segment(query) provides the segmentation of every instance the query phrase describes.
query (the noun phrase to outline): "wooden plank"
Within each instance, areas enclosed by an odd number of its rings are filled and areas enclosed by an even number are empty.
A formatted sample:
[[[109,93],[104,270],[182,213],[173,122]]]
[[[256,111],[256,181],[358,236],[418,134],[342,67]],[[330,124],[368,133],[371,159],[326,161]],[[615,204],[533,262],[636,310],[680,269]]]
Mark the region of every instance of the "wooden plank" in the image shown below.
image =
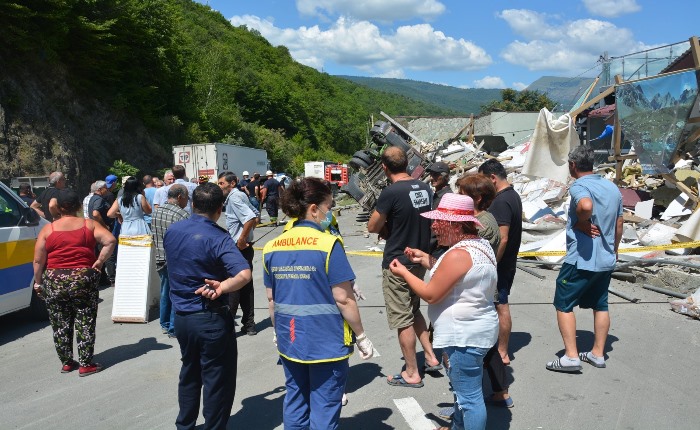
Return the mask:
[[[698,139],[700,139],[700,128],[699,128],[689,136],[679,147],[681,147]]]
[[[688,195],[690,199],[697,203],[700,203],[700,198],[686,185],[682,182],[677,180],[674,175],[670,174],[662,174],[661,177],[667,180],[676,186],[679,190]]]
[[[623,161],[616,157],[621,157],[621,127],[619,119],[618,110],[615,110],[613,142],[614,146],[614,155],[617,159],[616,166],[616,178],[618,181],[622,181],[622,167]],[[616,78],[617,81],[617,75]]]
[[[691,52],[693,56],[694,64],[696,69],[700,69],[700,42],[697,36],[694,36],[689,39]]]
[[[601,100],[605,97],[611,94],[615,91],[615,87],[611,86],[606,90],[602,92],[597,96],[590,100],[584,103],[576,109],[570,112],[570,117],[576,117],[585,110],[592,106],[596,103]]]

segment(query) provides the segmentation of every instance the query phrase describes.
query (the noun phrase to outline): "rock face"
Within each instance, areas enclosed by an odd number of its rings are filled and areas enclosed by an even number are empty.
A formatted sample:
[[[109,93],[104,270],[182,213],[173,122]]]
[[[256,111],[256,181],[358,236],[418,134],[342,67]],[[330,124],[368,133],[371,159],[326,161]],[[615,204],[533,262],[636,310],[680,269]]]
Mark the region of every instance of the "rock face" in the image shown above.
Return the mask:
[[[168,149],[157,143],[164,139],[152,133],[137,119],[115,111],[98,100],[79,95],[70,87],[64,70],[49,66],[39,71],[16,65],[9,69],[2,66],[5,62],[0,56],[0,179],[5,180],[18,176],[44,176],[55,170],[63,171],[69,179],[69,185],[81,193],[87,193],[90,183],[106,176],[107,170],[117,158],[148,172],[171,165],[172,159]]]

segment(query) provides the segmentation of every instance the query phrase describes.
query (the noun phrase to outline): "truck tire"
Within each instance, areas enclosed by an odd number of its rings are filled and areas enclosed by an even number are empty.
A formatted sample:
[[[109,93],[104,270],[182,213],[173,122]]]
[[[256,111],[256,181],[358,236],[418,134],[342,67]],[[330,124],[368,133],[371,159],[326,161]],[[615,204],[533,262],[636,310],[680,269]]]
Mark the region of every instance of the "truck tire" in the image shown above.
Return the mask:
[[[354,153],[353,157],[357,158],[364,161],[368,166],[372,164],[374,160],[371,154],[370,154],[365,151],[361,150]]]
[[[368,168],[370,164],[365,162],[364,160],[356,157],[353,157],[348,163],[353,169],[357,171],[357,170],[364,169]]]
[[[29,317],[34,320],[41,321],[47,321],[49,318],[48,312],[45,301],[37,295],[37,294],[32,288],[32,296],[28,310]]]

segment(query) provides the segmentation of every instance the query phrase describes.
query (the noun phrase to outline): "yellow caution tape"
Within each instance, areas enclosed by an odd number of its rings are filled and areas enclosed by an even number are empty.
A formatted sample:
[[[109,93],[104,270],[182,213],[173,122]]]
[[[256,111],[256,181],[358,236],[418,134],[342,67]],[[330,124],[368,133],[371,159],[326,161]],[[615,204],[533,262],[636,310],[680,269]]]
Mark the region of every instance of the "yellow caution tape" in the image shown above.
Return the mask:
[[[120,235],[119,240],[119,245],[133,246],[147,247],[151,247],[153,241],[151,235],[145,235],[123,236]]]
[[[346,255],[364,256],[375,257],[383,257],[383,252],[375,251],[346,251]]]
[[[623,248],[618,250],[619,253],[631,253],[673,249],[690,248],[700,247],[700,241],[695,241],[693,242],[686,242],[653,246],[648,246],[636,248]],[[530,252],[519,252],[517,257],[559,256],[565,256],[567,251],[532,251]],[[346,255],[373,257],[383,257],[383,252],[375,251],[346,251]],[[262,247],[255,247],[254,250],[262,250]]]
[[[670,244],[632,248],[622,248],[618,250],[618,253],[630,253],[645,252],[661,250],[675,249],[700,247],[700,241],[695,241],[693,242],[683,242]],[[530,252],[522,252],[518,253],[518,257],[528,257],[551,256],[562,256],[566,255],[566,251],[532,251]]]

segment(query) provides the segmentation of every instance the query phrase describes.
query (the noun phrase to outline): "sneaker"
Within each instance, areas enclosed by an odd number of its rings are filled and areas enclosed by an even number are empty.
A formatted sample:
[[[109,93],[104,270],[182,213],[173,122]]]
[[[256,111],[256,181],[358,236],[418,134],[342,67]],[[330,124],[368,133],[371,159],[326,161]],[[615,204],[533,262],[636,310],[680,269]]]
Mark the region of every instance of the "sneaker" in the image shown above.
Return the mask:
[[[72,360],[68,363],[63,365],[62,368],[61,373],[69,373],[80,368],[79,363],[73,360]]]
[[[103,366],[101,364],[97,363],[93,363],[87,366],[80,366],[79,372],[79,376],[82,377],[91,375],[99,372],[103,370]]]
[[[258,334],[258,332],[254,329],[256,328],[252,328],[245,331],[248,336],[253,336]]]

